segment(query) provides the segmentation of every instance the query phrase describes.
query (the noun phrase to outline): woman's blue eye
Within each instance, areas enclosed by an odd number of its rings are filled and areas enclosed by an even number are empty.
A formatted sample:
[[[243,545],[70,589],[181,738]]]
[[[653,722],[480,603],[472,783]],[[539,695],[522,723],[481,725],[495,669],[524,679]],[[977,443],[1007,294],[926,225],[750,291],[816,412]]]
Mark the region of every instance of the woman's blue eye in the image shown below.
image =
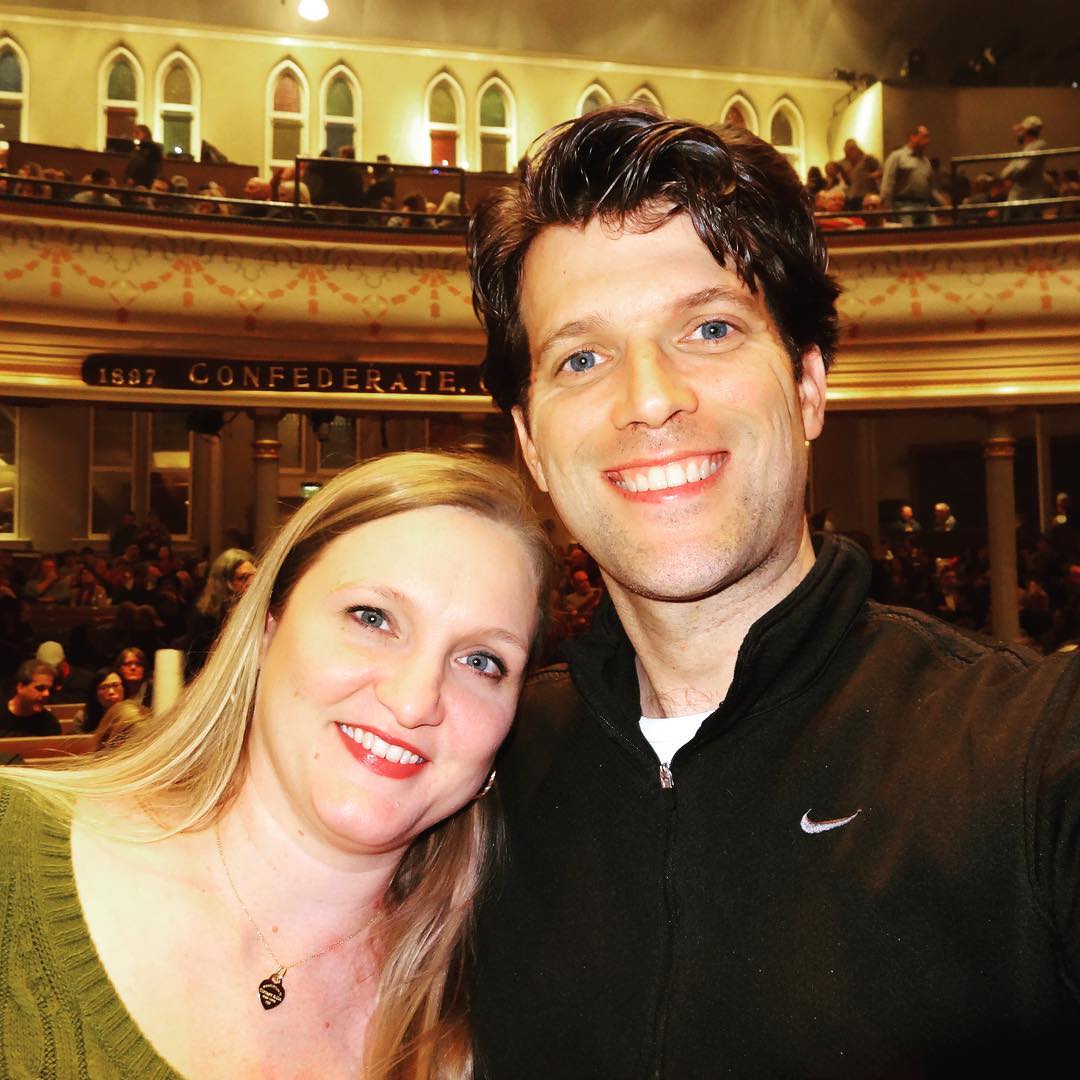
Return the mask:
[[[379,608],[361,606],[350,609],[354,617],[363,625],[375,630],[389,629],[389,624],[386,615]]]
[[[481,675],[497,678],[506,675],[505,665],[495,657],[489,654],[481,652],[472,652],[461,659],[460,663]]]
[[[699,329],[704,340],[717,340],[725,338],[728,334],[731,326],[723,320],[710,320],[700,325]]]
[[[596,365],[597,359],[596,353],[589,350],[582,350],[571,355],[566,361],[564,366],[572,372],[579,373],[591,370]]]

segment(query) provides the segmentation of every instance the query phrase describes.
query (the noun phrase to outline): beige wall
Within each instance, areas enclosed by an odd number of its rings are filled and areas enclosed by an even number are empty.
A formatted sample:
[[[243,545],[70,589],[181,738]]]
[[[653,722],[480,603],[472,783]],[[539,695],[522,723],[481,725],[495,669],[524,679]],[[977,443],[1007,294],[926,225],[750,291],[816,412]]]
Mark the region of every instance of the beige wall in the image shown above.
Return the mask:
[[[603,62],[488,54],[415,46],[377,46],[370,43],[276,38],[266,34],[110,21],[102,16],[48,16],[28,7],[0,5],[0,35],[7,33],[24,49],[30,70],[29,141],[100,149],[98,87],[101,63],[116,45],[126,45],[141,63],[144,77],[143,118],[151,122],[156,101],[157,68],[178,47],[192,60],[201,77],[201,135],[238,162],[264,166],[268,155],[265,120],[267,79],[274,66],[288,57],[300,67],[309,84],[308,151],[319,152],[319,87],[327,72],[341,62],[356,74],[362,94],[361,153],[369,159],[386,152],[399,162],[427,164],[428,145],[424,117],[424,93],[431,79],[445,69],[461,84],[465,99],[463,156],[472,168],[479,167],[477,93],[491,74],[500,75],[515,93],[517,112],[514,152],[519,156],[542,130],[574,114],[579,99],[590,82],[599,81],[616,100],[629,98],[643,84],[655,91],[668,113],[717,123],[733,93],[742,93],[757,114],[759,133],[765,134],[770,114],[780,100],[792,102],[802,119],[806,164],[826,159],[832,110],[844,87],[831,81],[669,68],[636,68]]]

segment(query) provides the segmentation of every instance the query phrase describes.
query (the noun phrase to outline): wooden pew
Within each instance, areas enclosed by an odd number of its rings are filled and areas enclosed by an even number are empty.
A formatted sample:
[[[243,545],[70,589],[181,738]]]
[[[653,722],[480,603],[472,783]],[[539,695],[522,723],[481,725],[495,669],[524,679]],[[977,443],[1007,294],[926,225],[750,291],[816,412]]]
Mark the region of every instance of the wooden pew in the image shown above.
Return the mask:
[[[47,760],[94,753],[98,748],[100,737],[98,732],[82,734],[4,737],[0,739],[0,759],[17,753],[25,763],[30,764]]]

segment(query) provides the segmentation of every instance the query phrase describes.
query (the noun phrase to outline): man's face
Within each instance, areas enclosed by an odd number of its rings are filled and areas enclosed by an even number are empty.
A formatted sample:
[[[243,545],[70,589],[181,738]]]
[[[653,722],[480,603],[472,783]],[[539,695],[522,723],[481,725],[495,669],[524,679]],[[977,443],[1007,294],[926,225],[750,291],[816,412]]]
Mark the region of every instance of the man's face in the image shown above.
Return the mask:
[[[911,149],[917,153],[923,153],[930,144],[930,135],[928,129],[924,126],[920,126],[910,138],[909,142]]]
[[[33,675],[29,683],[17,684],[16,691],[17,711],[19,715],[28,715],[32,713],[41,712],[48,701],[54,681],[53,676],[46,672],[38,672]]]
[[[516,407],[514,415],[526,460],[541,489],[549,492],[568,529],[596,559],[608,578],[632,592],[657,599],[694,599],[709,595],[777,560],[793,560],[804,533],[803,499],[808,454],[803,440],[819,435],[823,421],[825,378],[819,351],[808,351],[799,385],[760,292],[753,296],[731,271],[717,264],[682,214],[652,232],[614,231],[595,221],[585,228],[549,227],[533,242],[525,261],[521,308],[533,359],[528,418]]]

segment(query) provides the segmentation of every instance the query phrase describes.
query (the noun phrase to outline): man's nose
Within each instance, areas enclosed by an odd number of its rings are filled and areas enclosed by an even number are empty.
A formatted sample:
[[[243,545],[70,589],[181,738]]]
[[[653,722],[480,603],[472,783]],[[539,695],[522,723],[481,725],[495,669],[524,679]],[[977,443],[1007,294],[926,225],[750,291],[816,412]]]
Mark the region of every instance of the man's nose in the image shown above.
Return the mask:
[[[651,428],[661,427],[679,413],[695,411],[698,403],[696,393],[684,374],[679,369],[678,361],[668,356],[655,341],[643,339],[630,343],[622,368],[622,384],[613,410],[613,421],[617,427],[622,428],[638,424]]]
[[[415,655],[401,658],[395,663],[390,663],[380,678],[376,679],[375,690],[377,699],[394,717],[401,726],[408,728],[437,725],[442,722],[443,714],[441,696],[443,671],[441,664],[430,657]]]

